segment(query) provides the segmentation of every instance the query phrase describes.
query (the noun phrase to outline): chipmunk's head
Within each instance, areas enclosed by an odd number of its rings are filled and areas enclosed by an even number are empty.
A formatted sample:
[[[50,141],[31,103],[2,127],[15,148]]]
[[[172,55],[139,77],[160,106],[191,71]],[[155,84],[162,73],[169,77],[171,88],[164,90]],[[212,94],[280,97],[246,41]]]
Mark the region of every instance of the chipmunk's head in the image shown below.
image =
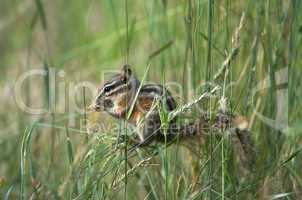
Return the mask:
[[[98,93],[91,107],[96,111],[101,111],[105,110],[110,114],[116,117],[122,117],[130,106],[134,97],[139,86],[139,82],[129,65],[124,65],[119,73],[117,73],[108,79],[109,80],[104,81],[100,88],[99,87]]]

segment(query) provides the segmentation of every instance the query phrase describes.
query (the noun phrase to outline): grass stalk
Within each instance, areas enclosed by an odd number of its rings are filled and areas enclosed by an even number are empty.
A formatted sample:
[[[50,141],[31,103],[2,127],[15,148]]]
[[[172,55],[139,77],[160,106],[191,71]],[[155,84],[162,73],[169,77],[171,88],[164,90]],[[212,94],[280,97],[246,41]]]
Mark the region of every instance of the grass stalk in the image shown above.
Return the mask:
[[[208,27],[207,25],[208,30],[208,34],[207,53],[207,58],[206,71],[206,75],[205,79],[207,83],[208,82],[211,80],[212,62],[212,45],[213,19],[213,0],[208,0]],[[209,193],[209,199],[212,199],[212,192],[211,192],[213,187],[212,184],[212,179],[213,163],[213,159],[212,161],[213,155],[213,142],[212,131],[210,131],[210,137],[209,152],[210,158],[209,162],[208,175],[208,180],[210,184]],[[211,118],[212,111],[211,113],[212,103],[211,98],[208,103],[208,107],[210,110],[210,118]]]

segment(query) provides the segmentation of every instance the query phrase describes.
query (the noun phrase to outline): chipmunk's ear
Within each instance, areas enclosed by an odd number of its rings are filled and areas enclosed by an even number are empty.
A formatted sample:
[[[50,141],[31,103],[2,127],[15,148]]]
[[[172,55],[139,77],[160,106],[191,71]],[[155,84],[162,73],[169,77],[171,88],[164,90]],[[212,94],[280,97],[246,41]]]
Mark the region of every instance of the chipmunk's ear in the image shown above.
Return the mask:
[[[121,70],[125,79],[126,80],[127,80],[131,77],[132,73],[132,70],[130,65],[126,64],[124,65],[123,65]]]

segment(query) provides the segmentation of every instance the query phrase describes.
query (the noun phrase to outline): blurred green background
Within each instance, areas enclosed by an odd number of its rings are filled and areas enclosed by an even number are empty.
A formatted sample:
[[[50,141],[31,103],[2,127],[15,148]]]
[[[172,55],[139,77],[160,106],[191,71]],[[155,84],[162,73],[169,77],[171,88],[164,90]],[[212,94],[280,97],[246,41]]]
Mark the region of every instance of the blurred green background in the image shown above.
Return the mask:
[[[0,0],[0,89],[1,93],[0,134],[0,194],[3,199],[212,199],[299,199],[302,195],[301,117],[302,15],[302,2],[298,0],[177,0],[173,1],[163,0],[142,1],[138,0],[90,0],[86,1],[32,0]],[[76,84],[86,82],[98,87],[106,73],[118,69],[124,62],[132,65],[141,80],[146,69],[149,57],[155,52],[160,52],[151,60],[147,80],[159,83],[176,82],[183,86],[183,94],[171,89],[180,106],[197,97],[204,91],[199,86],[207,81],[211,81],[223,62],[233,49],[232,38],[238,26],[242,13],[246,13],[240,33],[239,54],[231,61],[230,72],[226,78],[226,95],[232,109],[248,119],[257,150],[255,166],[250,172],[240,159],[240,150],[230,137],[212,138],[186,148],[181,145],[175,144],[168,148],[158,144],[152,149],[140,149],[134,158],[124,159],[124,147],[116,148],[116,136],[111,133],[113,124],[124,124],[104,114],[87,113],[84,108],[92,101],[93,92],[79,87],[72,93]],[[37,69],[49,72],[42,76],[31,76],[19,87],[15,86],[22,75]],[[31,114],[21,109],[17,96],[30,108],[48,108],[44,114]],[[105,124],[107,128],[92,134],[87,134],[86,128],[93,129],[92,124]],[[271,125],[260,116],[275,120]],[[266,78],[271,87],[264,88],[263,82]],[[196,116],[197,110],[192,110],[188,116]],[[124,173],[132,168],[131,173],[125,178]],[[252,92],[258,85],[260,89],[256,94]],[[280,130],[275,128],[278,124],[283,126]],[[80,112],[75,108],[82,108],[85,112]],[[52,81],[52,72],[56,79]],[[154,150],[158,154],[152,157]]]

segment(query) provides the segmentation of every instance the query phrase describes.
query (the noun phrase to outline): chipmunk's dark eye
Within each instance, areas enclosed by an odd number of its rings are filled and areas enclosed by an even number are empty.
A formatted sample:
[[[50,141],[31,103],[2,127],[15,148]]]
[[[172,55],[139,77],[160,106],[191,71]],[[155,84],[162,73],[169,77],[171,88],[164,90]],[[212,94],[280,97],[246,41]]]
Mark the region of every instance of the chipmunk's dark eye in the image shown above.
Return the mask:
[[[110,87],[105,87],[104,90],[105,92],[109,92],[110,91]]]
[[[122,81],[123,81],[124,84],[126,84],[128,80],[127,77],[124,77]]]

